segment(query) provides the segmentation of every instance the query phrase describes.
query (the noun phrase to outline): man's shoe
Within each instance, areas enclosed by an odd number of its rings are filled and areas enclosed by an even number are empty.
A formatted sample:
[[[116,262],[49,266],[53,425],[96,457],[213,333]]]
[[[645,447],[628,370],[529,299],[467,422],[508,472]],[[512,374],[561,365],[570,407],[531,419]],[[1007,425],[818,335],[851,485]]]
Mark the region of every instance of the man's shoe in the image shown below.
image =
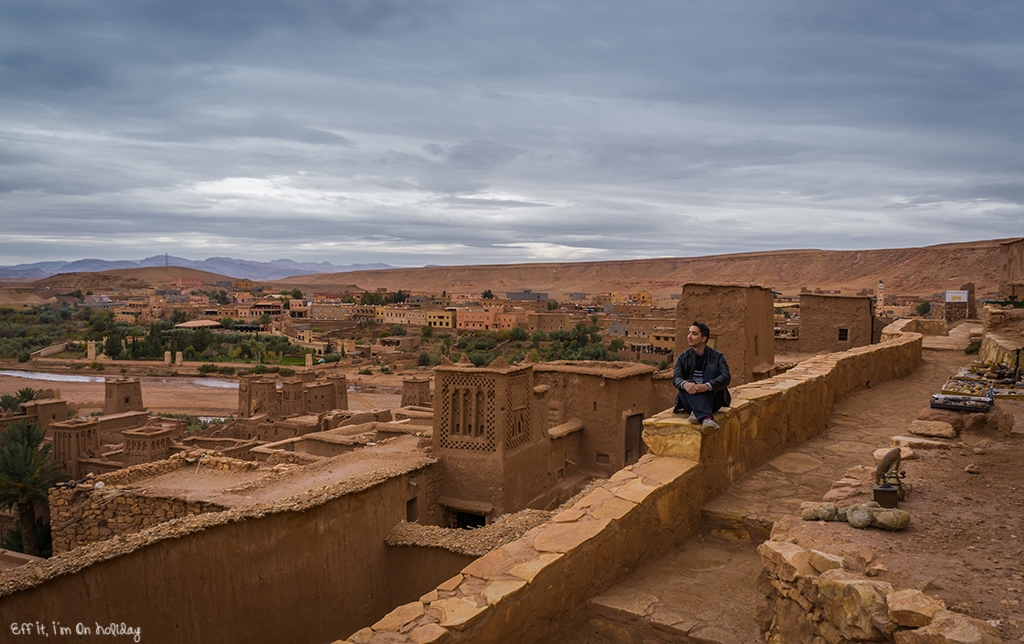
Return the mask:
[[[720,429],[720,426],[710,417],[703,419],[701,427],[701,432],[705,434]]]
[[[695,413],[691,412],[688,419],[688,422],[695,425],[700,424],[701,424],[701,421],[696,417]]]

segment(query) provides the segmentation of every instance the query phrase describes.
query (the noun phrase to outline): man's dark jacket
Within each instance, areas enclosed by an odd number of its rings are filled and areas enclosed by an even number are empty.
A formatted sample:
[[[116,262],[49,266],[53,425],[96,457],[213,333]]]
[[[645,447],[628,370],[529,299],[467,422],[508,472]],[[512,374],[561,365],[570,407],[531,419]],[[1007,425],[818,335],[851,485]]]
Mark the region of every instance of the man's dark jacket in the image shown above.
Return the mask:
[[[705,364],[703,374],[704,383],[712,385],[713,400],[712,409],[716,411],[731,404],[731,396],[727,388],[731,381],[731,375],[724,354],[710,347],[704,347]],[[693,380],[693,373],[697,364],[697,354],[693,348],[689,348],[677,357],[674,368],[674,386],[681,391],[685,382]],[[677,396],[676,411],[678,411],[680,402]]]

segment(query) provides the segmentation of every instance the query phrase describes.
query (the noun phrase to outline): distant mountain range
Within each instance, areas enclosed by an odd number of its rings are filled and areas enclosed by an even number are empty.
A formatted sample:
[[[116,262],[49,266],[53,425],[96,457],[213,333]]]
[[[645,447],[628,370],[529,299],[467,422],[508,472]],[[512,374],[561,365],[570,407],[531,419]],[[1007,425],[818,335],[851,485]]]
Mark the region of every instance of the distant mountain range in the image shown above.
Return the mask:
[[[275,280],[297,275],[348,272],[353,271],[387,269],[393,267],[383,263],[336,265],[326,262],[298,262],[288,259],[278,259],[268,262],[261,262],[222,257],[213,257],[200,261],[191,260],[181,257],[160,255],[138,260],[109,261],[97,259],[84,259],[73,261],[51,261],[0,267],[0,279],[41,279],[61,273],[90,272],[169,265],[207,271],[230,277],[264,281]]]

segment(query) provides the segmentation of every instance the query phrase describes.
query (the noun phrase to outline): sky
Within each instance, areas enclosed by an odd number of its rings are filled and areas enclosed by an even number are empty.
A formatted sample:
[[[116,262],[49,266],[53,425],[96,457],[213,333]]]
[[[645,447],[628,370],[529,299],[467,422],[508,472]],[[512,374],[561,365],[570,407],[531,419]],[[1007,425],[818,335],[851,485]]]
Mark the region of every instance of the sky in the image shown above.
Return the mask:
[[[675,257],[790,248],[862,249],[904,247],[1024,235],[1024,2],[759,0],[587,2],[383,0],[149,0],[13,0],[0,3],[0,265],[78,258],[135,259],[166,253],[200,260],[211,256],[407,266]]]

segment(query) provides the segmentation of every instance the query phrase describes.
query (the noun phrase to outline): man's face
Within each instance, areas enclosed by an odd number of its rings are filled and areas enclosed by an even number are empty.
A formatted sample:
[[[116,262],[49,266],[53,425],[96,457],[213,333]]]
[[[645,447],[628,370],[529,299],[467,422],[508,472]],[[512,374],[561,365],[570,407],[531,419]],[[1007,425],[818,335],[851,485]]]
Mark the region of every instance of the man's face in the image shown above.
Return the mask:
[[[701,333],[699,328],[695,326],[690,326],[688,332],[687,339],[689,347],[700,348],[705,344],[705,340]]]

